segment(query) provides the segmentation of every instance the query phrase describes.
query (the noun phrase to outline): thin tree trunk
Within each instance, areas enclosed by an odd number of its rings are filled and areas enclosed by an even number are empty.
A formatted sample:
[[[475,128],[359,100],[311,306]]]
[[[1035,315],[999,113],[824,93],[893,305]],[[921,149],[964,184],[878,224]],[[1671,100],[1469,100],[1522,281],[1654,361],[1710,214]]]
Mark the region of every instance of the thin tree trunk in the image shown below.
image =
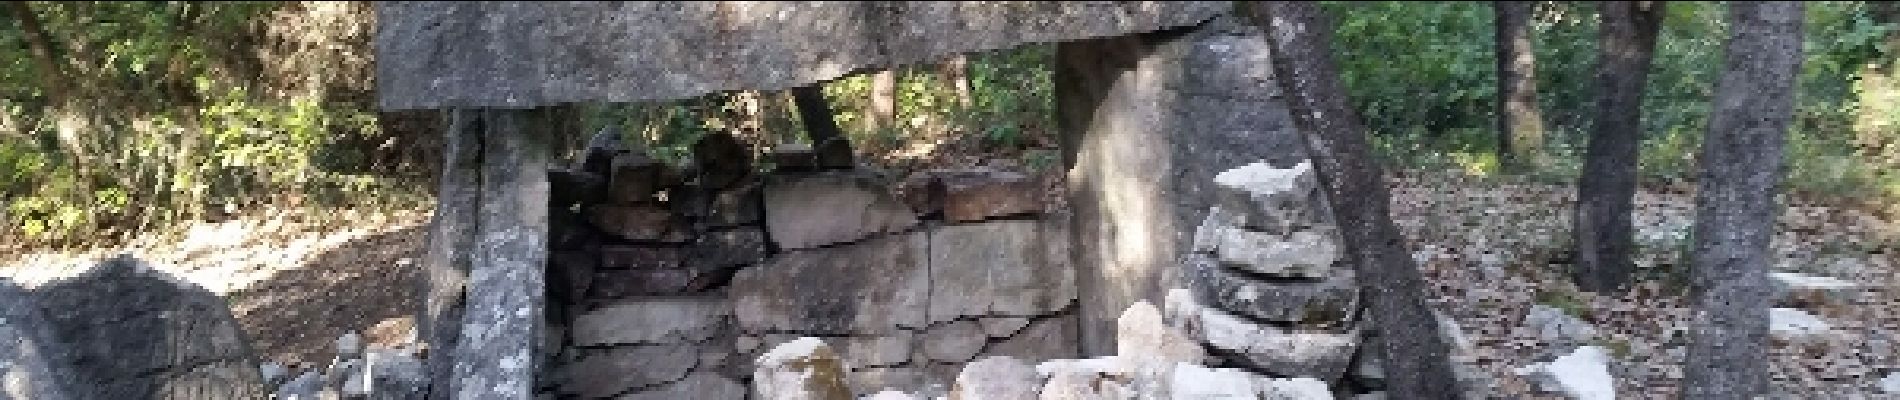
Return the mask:
[[[940,74],[944,80],[951,88],[959,106],[968,108],[972,103],[972,96],[970,83],[968,77],[968,56],[964,54],[958,54],[951,57],[939,66]]]
[[[1692,262],[1694,316],[1685,370],[1684,399],[1741,399],[1766,395],[1768,372],[1765,361],[1768,329],[1769,283],[1766,278],[1777,209],[1774,198],[1783,174],[1783,144],[1793,116],[1795,82],[1802,56],[1803,4],[1799,2],[1730,2],[1730,36],[1725,46],[1725,68],[1717,88],[1714,108],[1702,148]]]
[[[1388,390],[1413,399],[1455,399],[1463,395],[1449,361],[1450,348],[1439,332],[1438,321],[1425,302],[1425,283],[1389,213],[1389,194],[1379,165],[1374,161],[1363,125],[1349,103],[1330,52],[1331,25],[1315,2],[1275,2],[1252,2],[1255,19],[1269,30],[1275,72],[1297,126],[1305,134],[1321,183],[1335,203],[1333,210],[1347,249],[1344,259],[1356,268],[1362,292],[1367,296],[1370,312],[1382,340],[1377,352],[1387,373]]]
[[[854,153],[847,137],[843,135],[834,118],[834,114],[828,101],[817,84],[792,89],[795,105],[815,152],[817,152],[820,164],[827,167],[847,167],[854,164]]]
[[[867,133],[874,133],[880,130],[890,128],[896,118],[896,110],[897,76],[895,70],[886,69],[876,72],[871,77],[870,98],[869,107],[865,110],[863,131]]]
[[[57,140],[60,147],[72,160],[74,166],[81,176],[82,189],[90,186],[91,177],[88,152],[80,139],[87,125],[87,119],[79,114],[70,86],[76,82],[68,78],[63,56],[33,9],[24,1],[5,2],[8,12],[18,23],[40,78],[41,85],[47,100],[46,109],[54,120]]]
[[[1537,103],[1535,64],[1530,23],[1536,1],[1495,1],[1493,5],[1496,21],[1495,43],[1497,60],[1498,86],[1497,104],[1498,156],[1508,167],[1517,168],[1538,165],[1544,137],[1541,113]]]
[[[1602,21],[1599,30],[1600,53],[1597,68],[1596,115],[1577,192],[1577,202],[1573,219],[1576,260],[1573,278],[1581,290],[1593,292],[1619,291],[1630,279],[1633,247],[1631,211],[1637,183],[1637,163],[1642,135],[1641,101],[1664,6],[1662,2],[1636,2],[1606,1],[1599,3]]]

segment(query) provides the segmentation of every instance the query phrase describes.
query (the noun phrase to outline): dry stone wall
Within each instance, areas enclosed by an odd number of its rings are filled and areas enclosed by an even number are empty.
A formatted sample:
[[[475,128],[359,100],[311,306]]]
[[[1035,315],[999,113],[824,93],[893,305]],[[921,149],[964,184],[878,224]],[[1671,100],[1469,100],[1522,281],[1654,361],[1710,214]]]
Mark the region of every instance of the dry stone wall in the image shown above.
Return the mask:
[[[546,352],[539,390],[543,398],[743,398],[761,361],[769,350],[804,336],[822,343],[843,371],[840,382],[847,392],[865,396],[886,389],[947,391],[965,364],[984,357],[1005,356],[1032,361],[1077,357],[1076,285],[1070,254],[1067,218],[1044,215],[1042,183],[1024,172],[988,167],[923,171],[901,179],[863,168],[824,168],[814,163],[784,163],[772,172],[755,169],[738,142],[713,134],[694,147],[694,163],[679,167],[656,161],[605,136],[596,139],[577,164],[548,172],[552,188]],[[776,161],[812,157],[808,154],[771,154]]]

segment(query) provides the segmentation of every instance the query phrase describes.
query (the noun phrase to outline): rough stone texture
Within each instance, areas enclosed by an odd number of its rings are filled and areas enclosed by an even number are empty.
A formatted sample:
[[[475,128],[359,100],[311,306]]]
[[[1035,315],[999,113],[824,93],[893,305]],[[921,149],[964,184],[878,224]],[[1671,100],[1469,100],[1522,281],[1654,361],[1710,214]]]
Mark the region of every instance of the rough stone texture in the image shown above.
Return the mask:
[[[738,183],[751,173],[751,155],[746,146],[728,132],[711,132],[701,137],[693,146],[694,161],[699,175],[698,183],[701,187],[714,190],[723,189]]]
[[[697,367],[700,355],[696,346],[686,345],[654,345],[646,346],[619,347],[595,350],[571,363],[563,365],[549,372],[560,393],[590,398],[605,398],[637,388],[657,385],[680,380]]]
[[[1531,306],[1524,319],[1526,325],[1537,332],[1539,337],[1549,343],[1563,345],[1573,345],[1586,343],[1594,338],[1597,333],[1595,327],[1582,319],[1566,314],[1563,310],[1539,304]]]
[[[1322,278],[1336,273],[1333,264],[1338,258],[1340,250],[1333,238],[1321,232],[1309,231],[1299,231],[1284,235],[1248,231],[1240,229],[1220,229],[1215,234],[1218,242],[1215,253],[1222,263],[1260,274],[1276,277],[1299,278]]]
[[[709,373],[693,373],[682,379],[651,390],[636,392],[617,397],[618,400],[672,400],[676,399],[733,400],[746,400],[746,387],[732,379]]]
[[[670,269],[636,269],[596,270],[588,295],[589,300],[607,300],[646,295],[665,295],[697,293],[706,291],[723,281],[730,270],[719,265],[691,264],[690,267]]]
[[[888,67],[929,61],[959,53],[999,49],[1026,43],[1051,42],[1117,35],[1194,24],[1230,9],[1225,2],[1098,1],[1053,3],[1000,1],[982,2],[874,2],[842,1],[810,3],[742,2],[636,3],[569,3],[397,2],[377,3],[376,55],[378,91],[381,107],[391,110],[454,107],[523,107],[585,101],[622,102],[681,99],[729,89],[779,90],[835,78],[864,67]]]
[[[1198,301],[1225,310],[1250,317],[1279,322],[1296,323],[1308,326],[1336,326],[1346,323],[1358,306],[1357,288],[1351,269],[1334,269],[1323,280],[1307,281],[1293,281],[1285,280],[1263,281],[1226,267],[1203,254],[1188,254],[1184,262],[1184,274]]]
[[[930,327],[924,335],[921,345],[925,358],[939,362],[964,362],[970,360],[982,350],[988,339],[976,322],[963,320]]]
[[[1788,340],[1796,340],[1826,334],[1831,331],[1831,327],[1825,320],[1801,310],[1788,308],[1770,308],[1769,313],[1769,334],[1773,337]]]
[[[1881,379],[1879,384],[1881,389],[1884,393],[1895,394],[1900,394],[1900,372],[1891,372]]]
[[[599,268],[608,270],[621,269],[675,269],[682,268],[685,255],[681,249],[669,247],[610,245],[599,247],[598,251],[600,262]]]
[[[1545,390],[1562,394],[1568,398],[1579,400],[1612,400],[1617,397],[1613,379],[1608,370],[1609,357],[1604,349],[1596,346],[1582,346],[1570,353],[1547,363],[1540,363],[1518,370],[1519,374],[1530,375],[1533,381],[1546,388]]]
[[[790,250],[811,248],[838,243],[858,241],[872,236],[905,231],[918,224],[916,216],[907,206],[877,183],[875,178],[858,173],[840,172],[798,176],[779,176],[767,185],[764,196],[766,224],[769,235],[781,249]]]
[[[59,341],[52,327],[37,302],[29,293],[7,281],[0,281],[0,376],[5,376],[6,384],[0,386],[0,397],[11,399],[34,399],[65,400],[74,398],[75,384],[82,383],[73,380],[67,358],[65,345]]]
[[[1178,362],[1193,363],[1203,363],[1207,353],[1199,345],[1179,331],[1167,326],[1160,311],[1149,302],[1138,302],[1127,309],[1118,320],[1117,341],[1117,356],[1135,359],[1145,362],[1174,363]]]
[[[35,288],[35,297],[45,317],[45,327],[35,327],[29,318],[7,321],[23,332],[22,339],[31,339],[35,330],[47,329],[54,341],[12,343],[16,352],[34,351],[45,357],[62,353],[70,369],[48,369],[39,372],[67,374],[71,399],[246,399],[266,396],[254,353],[224,301],[208,291],[124,256],[107,260],[91,271]],[[35,366],[24,364],[11,367],[9,373],[34,374]],[[43,386],[24,390],[43,392],[57,389]],[[30,361],[31,354],[20,353],[21,361]],[[18,305],[13,305],[9,312],[25,311]],[[16,390],[10,383],[5,390]]]
[[[968,168],[962,169],[930,171],[934,178],[928,188],[928,198],[940,201],[945,220],[955,222],[968,222],[1000,217],[1042,213],[1045,189],[1040,182],[1021,172],[989,168]]]
[[[739,183],[734,187],[722,190],[711,196],[707,214],[703,219],[708,226],[719,228],[757,224],[764,220],[763,206],[762,184],[754,180]]]
[[[1348,367],[1359,344],[1354,333],[1342,333],[1289,331],[1279,328],[1255,324],[1224,311],[1201,306],[1192,300],[1192,295],[1183,289],[1173,289],[1167,297],[1165,315],[1171,325],[1179,327],[1191,337],[1210,347],[1240,355],[1240,361],[1269,373],[1283,376],[1310,377],[1331,381],[1339,379]]]
[[[870,367],[886,367],[904,364],[910,361],[912,353],[917,347],[915,334],[910,331],[897,331],[889,334],[869,337],[850,337],[838,339],[843,342],[844,353],[843,357],[847,367],[853,370]]]
[[[715,268],[758,263],[767,257],[767,240],[763,231],[756,228],[742,228],[738,229],[703,233],[688,249],[689,264],[697,268]]]
[[[1034,368],[1018,359],[1002,356],[993,356],[980,358],[965,365],[957,377],[949,395],[949,400],[1036,400],[1041,382]]]
[[[910,366],[900,367],[877,367],[861,369],[851,371],[846,378],[846,384],[852,393],[869,393],[887,390],[898,390],[922,387],[926,381],[930,380],[923,368]]]
[[[1290,378],[1286,379],[1265,379],[1255,381],[1260,391],[1258,398],[1264,400],[1332,400],[1334,396],[1326,382],[1310,378]]]
[[[571,335],[575,344],[580,346],[681,343],[703,341],[720,333],[729,327],[732,310],[731,305],[723,299],[707,297],[681,297],[677,298],[648,298],[608,305],[579,315],[575,320]]]
[[[1226,221],[1233,227],[1273,233],[1284,233],[1324,223],[1330,219],[1316,178],[1309,162],[1302,162],[1290,168],[1278,168],[1266,163],[1252,163],[1225,171],[1215,176],[1214,182],[1217,187],[1218,205],[1228,212]]]
[[[481,120],[482,113],[474,110],[454,110],[447,113],[448,124],[444,132],[444,162],[438,181],[436,209],[430,224],[429,243],[421,265],[424,270],[420,291],[425,292],[424,304],[416,320],[420,339],[436,354],[451,354],[457,346],[465,304],[466,283],[475,252],[480,204],[482,195],[481,172],[483,137],[486,133]],[[431,400],[451,400],[451,388],[459,378],[453,371],[452,357],[437,356],[427,359]],[[558,220],[550,220],[551,227],[582,227],[580,222],[564,224]],[[550,237],[554,246],[570,242],[561,237]],[[573,217],[565,213],[550,213],[552,217]]]
[[[1073,269],[1070,262],[1067,231],[1060,222],[1026,221],[997,221],[983,224],[944,226],[930,231],[930,289],[929,320],[933,322],[946,321],[968,316],[1031,316],[1047,314],[1067,307],[1076,297]]]
[[[763,355],[757,360],[753,380],[756,397],[761,400],[848,400],[852,397],[844,381],[845,375],[842,360],[822,341],[815,338],[805,337],[780,345]]]
[[[656,200],[654,195],[664,188],[661,177],[669,167],[663,163],[650,157],[643,153],[622,153],[613,158],[605,199],[617,203],[629,203],[652,202]]]
[[[1254,375],[1235,369],[1215,369],[1192,364],[1176,364],[1169,375],[1170,400],[1204,400],[1251,399],[1258,398]]]
[[[1012,336],[991,343],[981,352],[979,356],[1009,356],[1028,361],[1038,361],[1079,357],[1079,347],[1075,340],[1078,334],[1077,318],[1073,315],[1066,314],[1058,316],[1037,319]]]
[[[551,193],[551,202],[559,208],[578,203],[598,203],[607,199],[608,189],[608,180],[589,172],[578,170],[562,169],[558,168],[548,171]]]
[[[1785,272],[1769,272],[1769,276],[1777,303],[1784,305],[1802,305],[1847,304],[1863,291],[1860,285],[1853,282],[1831,277]]]
[[[983,329],[985,334],[993,338],[999,338],[1013,335],[1021,330],[1030,324],[1031,320],[1026,317],[991,317],[977,320],[979,324]]]
[[[627,240],[675,243],[683,242],[689,239],[688,227],[669,210],[654,205],[596,205],[589,208],[589,221],[600,229]]]
[[[1225,18],[1216,18],[1190,31],[1061,43],[1057,46],[1055,92],[1065,165],[1071,167],[1067,181],[1073,215],[1085,350],[1090,356],[1112,352],[1115,318],[1137,300],[1159,301],[1164,288],[1179,286],[1163,272],[1177,268],[1176,256],[1190,244],[1189,229],[1202,220],[1217,198],[1213,176],[1231,167],[1261,161],[1278,166],[1290,166],[1306,158],[1272,77],[1272,64],[1267,45],[1257,30]]]
[[[764,265],[739,271],[728,288],[741,328],[747,332],[784,331],[831,334],[852,333],[877,334],[899,327],[922,327],[925,323],[930,280],[924,258],[927,244],[925,234],[913,233],[883,237],[845,246],[783,253]]]
[[[466,290],[467,305],[454,355],[454,396],[463,399],[516,398],[531,396],[539,360],[536,350],[543,337],[546,280],[544,274],[547,253],[549,189],[546,172],[549,155],[545,110],[512,111],[483,109],[483,125],[488,129],[483,147],[481,180],[482,190],[477,241]]]

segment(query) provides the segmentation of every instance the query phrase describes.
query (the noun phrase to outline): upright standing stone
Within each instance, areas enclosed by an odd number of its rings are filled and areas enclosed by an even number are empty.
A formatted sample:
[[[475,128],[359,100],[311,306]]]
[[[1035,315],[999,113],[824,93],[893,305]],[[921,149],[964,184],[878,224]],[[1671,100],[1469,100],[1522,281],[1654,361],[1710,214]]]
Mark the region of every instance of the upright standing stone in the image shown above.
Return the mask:
[[[429,380],[434,385],[429,398],[433,400],[448,400],[458,375],[453,373],[452,354],[459,338],[464,302],[464,291],[473,254],[478,225],[477,216],[482,190],[480,170],[482,159],[483,130],[480,112],[472,110],[451,110],[447,119],[444,136],[444,163],[439,181],[437,206],[431,224],[427,251],[422,263],[423,307],[417,319],[419,331],[430,352],[426,360]]]
[[[1104,355],[1114,351],[1115,319],[1136,300],[1160,301],[1161,288],[1178,286],[1164,272],[1176,267],[1175,257],[1188,247],[1190,231],[1217,199],[1212,177],[1226,168],[1264,160],[1276,166],[1288,167],[1305,158],[1299,137],[1293,133],[1285,106],[1276,96],[1267,44],[1258,31],[1220,16],[1185,32],[1164,32],[1063,43],[1057,46],[1056,99],[1074,217],[1074,239],[1085,355]]]
[[[549,159],[539,110],[513,110],[481,109],[486,130],[481,172],[482,190],[476,258],[469,271],[466,306],[454,362],[454,373],[460,380],[453,385],[455,399],[522,399],[533,395],[543,310],[544,284],[543,267],[546,257],[548,186],[545,170]]]

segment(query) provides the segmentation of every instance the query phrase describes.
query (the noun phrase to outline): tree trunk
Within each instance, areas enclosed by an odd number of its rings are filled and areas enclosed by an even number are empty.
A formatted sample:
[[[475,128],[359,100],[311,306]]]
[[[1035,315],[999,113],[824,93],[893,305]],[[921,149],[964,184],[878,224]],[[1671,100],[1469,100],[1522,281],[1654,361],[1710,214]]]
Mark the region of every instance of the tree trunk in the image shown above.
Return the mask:
[[[1252,2],[1254,15],[1270,32],[1274,68],[1297,127],[1303,131],[1321,183],[1335,203],[1333,209],[1346,249],[1344,260],[1355,267],[1377,331],[1382,339],[1377,351],[1387,374],[1388,390],[1415,399],[1456,399],[1463,395],[1449,359],[1450,348],[1439,332],[1439,323],[1425,302],[1425,283],[1389,213],[1389,194],[1379,165],[1374,161],[1364,128],[1349,103],[1330,52],[1331,25],[1315,2]]]
[[[1769,284],[1765,276],[1770,262],[1769,248],[1778,210],[1774,198],[1783,174],[1783,143],[1793,117],[1794,87],[1802,55],[1803,4],[1799,2],[1731,2],[1729,15],[1731,35],[1725,46],[1725,68],[1717,87],[1714,108],[1702,146],[1692,260],[1693,294],[1695,313],[1685,368],[1684,399],[1724,399],[1753,398],[1767,394],[1767,351]]]
[[[1530,23],[1536,1],[1495,1],[1493,5],[1496,19],[1495,44],[1497,60],[1498,88],[1497,101],[1498,157],[1507,167],[1516,168],[1539,165],[1544,133],[1536,92],[1535,61]]]
[[[1663,2],[1638,2],[1600,1],[1601,23],[1599,30],[1600,53],[1597,67],[1596,114],[1576,197],[1574,221],[1576,263],[1573,278],[1581,290],[1593,292],[1614,292],[1627,284],[1631,272],[1633,247],[1631,214],[1637,182],[1637,163],[1642,135],[1641,101],[1664,6]]]
[[[819,83],[792,89],[795,105],[814,150],[818,155],[820,165],[828,167],[847,167],[854,164],[852,147],[836,122],[829,102],[821,91]]]
[[[896,107],[897,79],[896,70],[886,69],[874,73],[871,77],[870,98],[869,107],[865,110],[863,131],[867,133],[875,133],[882,129],[890,128],[896,118]]]
[[[87,118],[79,113],[77,105],[69,87],[76,82],[66,76],[67,70],[63,56],[33,9],[24,1],[5,2],[9,12],[19,24],[41,82],[40,89],[44,91],[47,102],[45,108],[54,120],[58,145],[71,159],[81,178],[82,190],[89,190],[92,177],[88,152],[80,139],[89,124]]]
[[[967,108],[972,104],[972,96],[970,83],[968,77],[968,56],[964,54],[958,54],[951,57],[939,66],[940,74],[945,82],[951,87],[959,106]]]

